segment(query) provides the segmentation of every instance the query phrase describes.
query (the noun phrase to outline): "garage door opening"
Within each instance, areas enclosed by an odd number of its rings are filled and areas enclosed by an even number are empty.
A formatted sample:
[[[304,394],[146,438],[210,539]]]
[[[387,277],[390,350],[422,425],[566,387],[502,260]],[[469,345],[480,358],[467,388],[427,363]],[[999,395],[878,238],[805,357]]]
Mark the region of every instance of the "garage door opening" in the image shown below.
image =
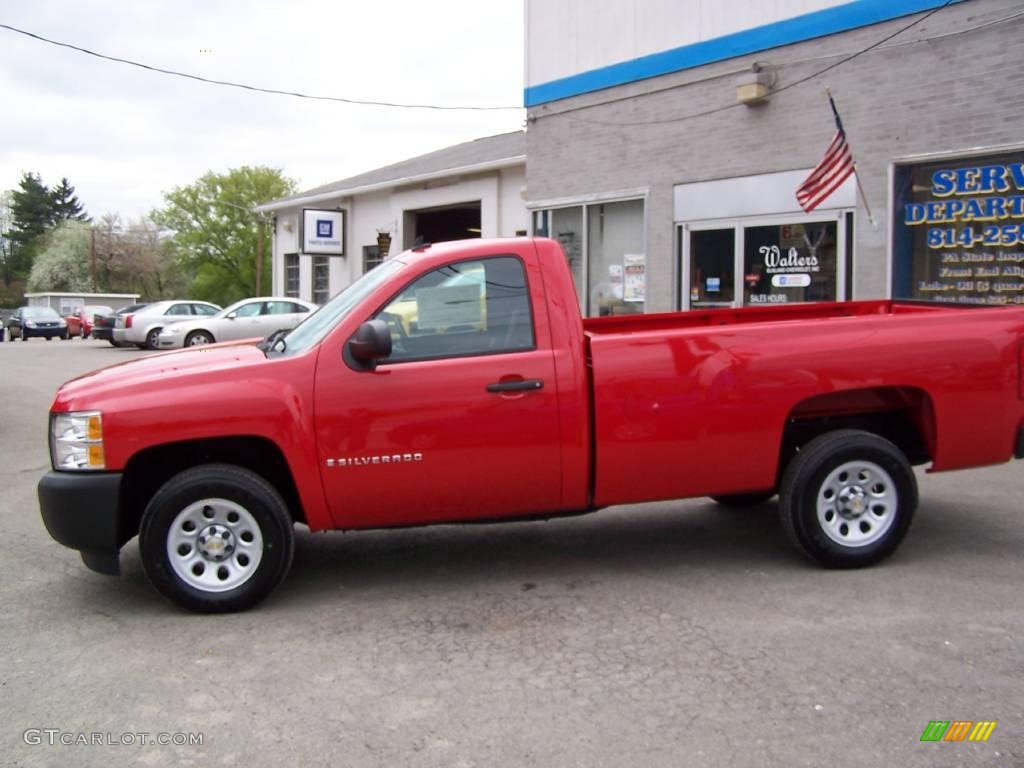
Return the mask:
[[[418,242],[432,243],[481,237],[481,203],[478,201],[405,212],[405,247],[411,247]]]

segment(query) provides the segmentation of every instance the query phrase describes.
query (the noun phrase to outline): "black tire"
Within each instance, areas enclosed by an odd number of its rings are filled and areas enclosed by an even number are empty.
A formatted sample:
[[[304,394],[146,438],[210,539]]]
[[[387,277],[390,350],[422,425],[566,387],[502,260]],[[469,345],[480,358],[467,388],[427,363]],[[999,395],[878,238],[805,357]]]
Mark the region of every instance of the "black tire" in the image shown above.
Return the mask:
[[[720,505],[729,508],[744,508],[756,506],[768,501],[775,495],[775,490],[772,491],[709,497]]]
[[[294,550],[293,524],[286,505],[277,490],[260,476],[244,468],[222,464],[209,464],[183,471],[166,482],[151,499],[142,517],[139,539],[143,565],[149,579],[161,593],[179,606],[201,613],[220,613],[246,610],[267,597],[280,583],[290,568]],[[239,553],[222,560],[212,560],[200,550],[201,536],[209,527],[195,529],[195,552],[188,553],[193,558],[175,566],[168,551],[173,535],[186,536],[190,509],[201,508],[202,524],[209,518],[215,527],[223,511],[215,511],[218,502],[237,506],[255,522],[262,544],[254,570],[247,574],[238,562],[244,555]],[[197,586],[201,573],[196,574],[196,565],[190,566],[196,576],[190,583],[175,569],[189,571],[185,564],[193,561],[205,567],[208,562],[214,579],[229,565],[245,579],[235,587],[221,591]],[[171,530],[179,516],[185,516],[180,532]],[[235,539],[223,538],[229,542],[242,542],[246,532],[242,530]],[[230,552],[221,541],[221,552]],[[206,510],[218,516],[210,519]],[[217,541],[218,535],[211,535],[210,540]]]
[[[154,350],[158,348],[158,337],[163,328],[154,328],[148,332],[144,344],[140,346],[145,349]]]
[[[48,342],[52,341],[53,337],[54,336],[46,336],[45,338],[47,342]]]
[[[68,330],[65,330],[61,336],[59,338],[62,340],[70,340],[70,335]]]
[[[204,330],[196,330],[187,335],[184,341],[184,346],[186,347],[193,346],[193,344],[200,345],[215,343],[215,339],[212,333],[210,333]],[[198,336],[205,339],[205,341],[195,342]]]
[[[114,340],[113,338],[112,338],[108,340],[111,346],[118,348],[120,348],[122,345]]]
[[[785,471],[780,490],[780,517],[788,537],[801,552],[816,563],[831,568],[851,568],[872,565],[890,555],[899,545],[910,526],[918,501],[916,478],[904,454],[894,444],[874,434],[858,430],[837,430],[819,436],[802,447]]]
[[[23,330],[20,335],[20,339],[24,342],[28,342],[28,337]]]

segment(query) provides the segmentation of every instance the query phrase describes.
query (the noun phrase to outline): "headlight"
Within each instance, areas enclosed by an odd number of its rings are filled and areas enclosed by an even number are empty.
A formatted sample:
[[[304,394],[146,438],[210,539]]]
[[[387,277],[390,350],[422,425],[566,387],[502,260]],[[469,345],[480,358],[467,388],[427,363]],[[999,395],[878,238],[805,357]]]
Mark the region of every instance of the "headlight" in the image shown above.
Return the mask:
[[[27,320],[26,322],[25,320],[25,326],[31,328],[35,328],[36,326],[36,322],[31,320]]]
[[[100,411],[83,411],[51,414],[50,437],[51,459],[54,468],[62,470],[103,470],[105,466],[103,442],[102,417]]]

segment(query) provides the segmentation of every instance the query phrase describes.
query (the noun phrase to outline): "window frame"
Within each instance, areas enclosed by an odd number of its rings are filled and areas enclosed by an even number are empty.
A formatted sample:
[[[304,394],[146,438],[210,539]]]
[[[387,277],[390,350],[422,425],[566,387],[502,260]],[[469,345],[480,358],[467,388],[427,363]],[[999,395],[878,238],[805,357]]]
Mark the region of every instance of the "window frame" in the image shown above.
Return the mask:
[[[513,253],[506,253],[483,256],[472,256],[450,261],[415,276],[389,297],[372,312],[366,320],[376,319],[380,314],[414,284],[428,275],[454,265],[469,262],[482,262],[502,258],[512,258],[519,264],[524,281],[532,341],[531,346],[511,349],[487,350],[457,354],[411,357],[404,358],[400,360],[393,360],[389,357],[377,361],[377,367],[413,363],[525,353],[538,351],[539,347],[531,283],[526,263],[522,257]]]
[[[300,298],[301,282],[300,254],[296,252],[294,253],[285,253],[283,262],[284,274],[284,287],[283,296],[291,298]],[[291,280],[290,272],[294,269],[294,291],[290,288]],[[293,265],[289,262],[294,260]]]
[[[319,305],[327,303],[330,299],[330,256],[315,254],[311,256],[310,285],[310,294],[312,303]],[[321,276],[325,279],[325,286],[322,290],[318,291],[317,287],[318,269],[322,269],[325,273]],[[319,292],[324,296],[324,301],[318,301],[317,296]]]

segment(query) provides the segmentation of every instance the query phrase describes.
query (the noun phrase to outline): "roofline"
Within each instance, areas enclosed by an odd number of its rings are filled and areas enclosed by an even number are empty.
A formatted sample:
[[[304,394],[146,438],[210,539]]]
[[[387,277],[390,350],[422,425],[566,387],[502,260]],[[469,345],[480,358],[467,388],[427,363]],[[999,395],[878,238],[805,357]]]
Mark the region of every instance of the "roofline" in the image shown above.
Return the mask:
[[[35,298],[47,296],[62,297],[96,297],[100,296],[114,298],[139,298],[142,294],[104,293],[82,292],[58,292],[47,291],[43,292],[23,293],[24,298]]]
[[[430,181],[455,175],[486,172],[526,163],[526,154],[519,155],[405,177],[397,178],[365,185],[338,189],[331,191],[274,201],[255,207],[254,210],[260,212],[270,212],[324,201],[339,197],[370,193],[408,184]]]

